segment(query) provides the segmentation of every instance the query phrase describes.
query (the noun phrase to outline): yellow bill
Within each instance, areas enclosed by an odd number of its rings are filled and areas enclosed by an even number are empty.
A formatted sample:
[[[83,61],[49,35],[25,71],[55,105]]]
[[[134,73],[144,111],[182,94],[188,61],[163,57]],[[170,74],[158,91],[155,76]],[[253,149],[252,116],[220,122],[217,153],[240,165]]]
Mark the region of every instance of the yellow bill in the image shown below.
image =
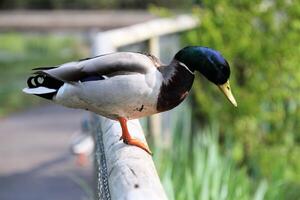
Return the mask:
[[[230,85],[228,80],[227,82],[221,85],[218,85],[218,86],[220,89],[225,95],[230,102],[236,107],[237,107],[237,103],[231,91]]]

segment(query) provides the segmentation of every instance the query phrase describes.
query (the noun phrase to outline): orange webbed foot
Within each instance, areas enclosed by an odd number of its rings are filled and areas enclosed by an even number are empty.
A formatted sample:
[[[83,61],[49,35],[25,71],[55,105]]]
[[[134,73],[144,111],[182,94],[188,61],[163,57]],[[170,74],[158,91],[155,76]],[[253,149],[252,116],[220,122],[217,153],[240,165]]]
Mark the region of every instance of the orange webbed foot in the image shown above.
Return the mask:
[[[124,118],[120,117],[118,119],[121,125],[122,131],[122,137],[121,135],[120,140],[123,139],[123,141],[125,144],[132,145],[138,147],[142,149],[151,155],[152,155],[152,153],[147,145],[141,141],[137,139],[132,138],[127,128],[127,120]]]
[[[151,155],[152,155],[152,153],[148,146],[139,140],[137,139],[133,139],[127,140],[123,139],[123,141],[125,144],[132,145],[138,147],[142,149]]]

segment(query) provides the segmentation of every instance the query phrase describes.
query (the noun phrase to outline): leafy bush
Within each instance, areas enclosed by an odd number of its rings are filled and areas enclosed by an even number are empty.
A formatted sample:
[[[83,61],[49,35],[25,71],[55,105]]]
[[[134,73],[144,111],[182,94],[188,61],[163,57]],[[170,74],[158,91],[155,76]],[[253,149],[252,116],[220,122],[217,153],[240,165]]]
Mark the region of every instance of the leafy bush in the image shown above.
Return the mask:
[[[242,166],[247,166],[247,173],[253,177],[267,177],[269,181],[280,177],[287,184],[291,183],[299,191],[300,173],[299,147],[300,139],[300,70],[298,66],[300,62],[300,48],[299,44],[300,38],[300,3],[295,1],[287,1],[283,0],[275,1],[236,1],[227,0],[213,1],[203,0],[203,9],[195,8],[195,14],[201,18],[201,25],[198,29],[187,34],[184,41],[189,44],[207,46],[217,49],[226,57],[231,65],[232,72],[231,80],[233,92],[237,99],[239,107],[235,109],[224,100],[223,95],[203,78],[198,78],[194,86],[194,93],[196,115],[203,123],[210,124],[217,120],[220,125],[221,137],[230,137],[237,142],[222,144],[237,151],[235,158]],[[300,198],[300,192],[294,192],[291,199]]]

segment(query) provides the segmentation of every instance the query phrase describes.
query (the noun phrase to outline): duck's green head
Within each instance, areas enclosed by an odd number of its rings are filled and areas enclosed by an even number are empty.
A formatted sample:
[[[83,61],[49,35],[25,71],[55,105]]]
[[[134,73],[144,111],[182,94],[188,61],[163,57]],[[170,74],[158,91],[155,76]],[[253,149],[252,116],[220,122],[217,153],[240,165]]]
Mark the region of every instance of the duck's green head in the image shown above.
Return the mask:
[[[230,73],[230,68],[228,63],[221,54],[217,51],[206,47],[194,46],[190,46],[182,49],[176,54],[174,58],[185,65],[193,72],[198,71],[210,81],[217,85],[225,95],[231,103],[235,106],[237,106],[236,101],[231,92],[229,81]]]

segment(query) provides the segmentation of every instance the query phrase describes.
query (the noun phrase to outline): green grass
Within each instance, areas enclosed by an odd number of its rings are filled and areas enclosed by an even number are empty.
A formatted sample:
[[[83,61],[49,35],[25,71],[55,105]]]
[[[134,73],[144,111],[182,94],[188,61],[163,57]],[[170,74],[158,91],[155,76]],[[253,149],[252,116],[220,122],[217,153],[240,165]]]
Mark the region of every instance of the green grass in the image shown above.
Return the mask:
[[[0,116],[2,116],[17,110],[43,102],[41,99],[26,95],[21,92],[22,88],[26,86],[26,79],[30,73],[32,68],[42,66],[49,66],[56,65],[76,59],[87,53],[83,52],[79,43],[74,37],[41,35],[35,34],[28,34],[26,35],[14,33],[7,33],[3,34],[0,34],[0,71],[1,69],[0,78]]]
[[[204,130],[196,130],[192,139],[190,139],[192,130],[191,125],[192,125],[191,110],[188,106],[183,106],[177,110],[177,112],[172,119],[173,127],[172,129],[173,137],[170,148],[155,148],[154,155],[155,163],[160,175],[160,177],[168,196],[172,200],[223,200],[246,200],[251,199],[255,200],[270,199],[284,199],[285,189],[281,180],[267,180],[262,177],[258,178],[251,177],[247,172],[247,167],[240,165],[234,161],[232,149],[224,149],[219,144],[219,127],[215,124],[209,128]]]

